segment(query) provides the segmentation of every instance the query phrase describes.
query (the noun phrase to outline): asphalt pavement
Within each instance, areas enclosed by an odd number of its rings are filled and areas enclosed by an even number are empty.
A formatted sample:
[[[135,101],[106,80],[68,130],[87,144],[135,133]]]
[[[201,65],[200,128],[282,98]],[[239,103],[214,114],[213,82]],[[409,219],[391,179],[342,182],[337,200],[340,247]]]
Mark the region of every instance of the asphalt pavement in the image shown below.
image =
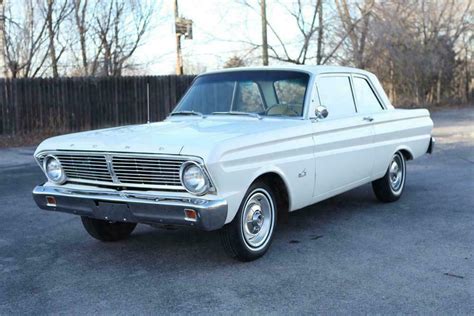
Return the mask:
[[[139,225],[129,240],[116,243],[102,243],[89,237],[76,216],[39,210],[32,200],[31,189],[45,178],[32,158],[33,148],[0,149],[0,315],[11,314],[84,314],[253,313],[391,314],[408,313],[451,314],[474,314],[474,109],[440,111],[433,114],[436,127],[434,133],[438,141],[434,154],[409,162],[405,193],[397,203],[383,204],[376,200],[369,184],[291,214],[288,223],[277,228],[276,237],[269,252],[262,259],[248,263],[241,263],[227,257],[221,247],[218,232],[203,232],[187,228],[167,229]]]

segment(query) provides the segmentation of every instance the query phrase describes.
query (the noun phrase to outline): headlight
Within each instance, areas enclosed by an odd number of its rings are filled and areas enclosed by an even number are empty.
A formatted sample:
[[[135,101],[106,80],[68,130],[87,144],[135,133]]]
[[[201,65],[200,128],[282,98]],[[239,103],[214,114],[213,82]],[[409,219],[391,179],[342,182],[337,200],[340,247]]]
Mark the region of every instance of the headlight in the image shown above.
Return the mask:
[[[194,162],[188,161],[182,165],[181,170],[181,181],[186,190],[191,193],[198,195],[202,195],[208,192],[210,187],[209,180],[207,176],[201,166]]]
[[[60,184],[64,183],[66,179],[65,173],[58,159],[53,156],[47,156],[44,160],[44,170],[49,180],[55,183]]]

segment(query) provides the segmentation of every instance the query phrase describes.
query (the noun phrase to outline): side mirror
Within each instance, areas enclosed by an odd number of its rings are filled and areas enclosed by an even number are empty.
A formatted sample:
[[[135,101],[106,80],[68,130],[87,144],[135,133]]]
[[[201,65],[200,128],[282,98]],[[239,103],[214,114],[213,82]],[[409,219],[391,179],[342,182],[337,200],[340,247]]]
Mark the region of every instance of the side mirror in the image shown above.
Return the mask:
[[[327,117],[329,113],[328,112],[327,108],[324,106],[320,105],[319,107],[318,105],[315,111],[315,115],[317,119],[323,119]]]

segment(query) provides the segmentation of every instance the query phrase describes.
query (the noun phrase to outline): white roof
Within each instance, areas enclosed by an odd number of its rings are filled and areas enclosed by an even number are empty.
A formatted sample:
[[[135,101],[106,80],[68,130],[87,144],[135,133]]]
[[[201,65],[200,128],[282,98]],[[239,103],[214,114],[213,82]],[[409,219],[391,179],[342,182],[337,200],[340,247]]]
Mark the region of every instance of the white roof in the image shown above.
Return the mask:
[[[230,68],[218,70],[211,71],[201,74],[203,75],[215,73],[232,72],[244,71],[257,70],[289,70],[300,71],[308,73],[312,75],[316,75],[324,73],[352,73],[364,75],[368,77],[377,90],[381,98],[383,103],[389,108],[394,108],[390,101],[383,89],[382,86],[376,76],[372,73],[361,69],[349,67],[339,66],[315,65],[280,65],[278,66],[270,66],[248,67]]]
[[[367,71],[361,69],[350,67],[338,66],[316,65],[279,65],[277,66],[265,66],[249,67],[227,68],[218,70],[214,70],[203,73],[204,74],[240,71],[263,70],[289,70],[302,71],[307,72],[312,74],[331,73],[358,73],[368,75],[374,75]]]

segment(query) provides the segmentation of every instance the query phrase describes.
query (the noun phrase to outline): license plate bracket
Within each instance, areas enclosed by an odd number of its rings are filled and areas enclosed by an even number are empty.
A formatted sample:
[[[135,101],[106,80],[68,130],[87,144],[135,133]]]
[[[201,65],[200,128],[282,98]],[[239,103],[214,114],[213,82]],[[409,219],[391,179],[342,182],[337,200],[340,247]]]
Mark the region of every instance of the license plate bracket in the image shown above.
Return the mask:
[[[132,215],[129,208],[127,204],[121,203],[116,203],[104,202],[98,201],[95,206],[94,213],[95,217],[106,220],[113,221],[122,222],[131,220]]]

